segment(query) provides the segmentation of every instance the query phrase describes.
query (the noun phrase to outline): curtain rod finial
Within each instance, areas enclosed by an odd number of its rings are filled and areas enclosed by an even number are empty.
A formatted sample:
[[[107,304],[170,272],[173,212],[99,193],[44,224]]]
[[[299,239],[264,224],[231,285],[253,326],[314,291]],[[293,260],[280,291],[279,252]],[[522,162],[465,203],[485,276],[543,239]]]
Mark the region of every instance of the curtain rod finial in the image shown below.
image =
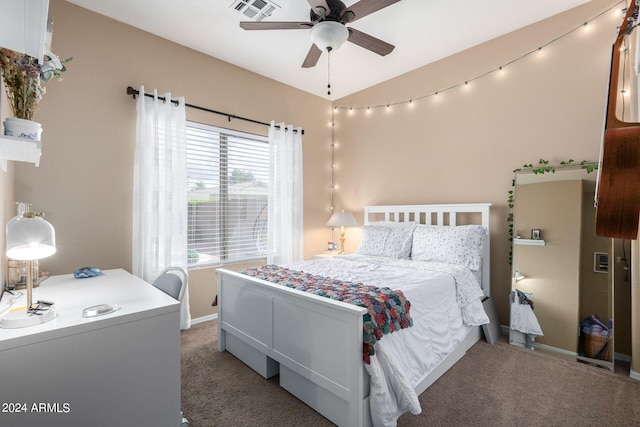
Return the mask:
[[[128,86],[126,90],[127,95],[131,95],[134,99],[136,99],[136,95],[140,92],[132,88],[134,87]]]

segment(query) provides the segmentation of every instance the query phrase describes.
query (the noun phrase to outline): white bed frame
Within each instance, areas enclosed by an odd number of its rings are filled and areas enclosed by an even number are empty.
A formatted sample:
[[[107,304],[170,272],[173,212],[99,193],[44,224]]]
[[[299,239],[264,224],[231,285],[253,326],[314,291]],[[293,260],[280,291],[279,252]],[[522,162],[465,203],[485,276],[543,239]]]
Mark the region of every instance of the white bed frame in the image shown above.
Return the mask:
[[[369,377],[362,362],[362,331],[365,308],[314,295],[223,269],[218,269],[218,351],[229,351],[265,378],[279,374],[280,385],[308,405],[339,426],[371,426],[369,406]],[[424,224],[455,226],[463,214],[473,214],[468,223],[482,224],[489,231],[489,216],[490,204],[454,204],[447,205],[368,206],[364,209],[365,223],[382,220],[400,222],[414,221]],[[481,327],[474,327],[460,345],[417,385],[416,391],[419,395],[461,358],[472,345],[482,337]],[[486,296],[490,296],[489,241],[487,236],[483,255],[482,286]]]

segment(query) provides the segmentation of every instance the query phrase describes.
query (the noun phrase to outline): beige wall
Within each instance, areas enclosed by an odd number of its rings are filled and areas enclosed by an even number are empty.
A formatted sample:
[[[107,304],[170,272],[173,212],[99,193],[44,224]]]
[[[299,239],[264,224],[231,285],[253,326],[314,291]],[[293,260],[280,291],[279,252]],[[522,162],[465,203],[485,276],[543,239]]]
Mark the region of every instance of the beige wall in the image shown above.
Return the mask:
[[[581,29],[548,46],[539,54],[530,55],[505,67],[503,73],[492,73],[471,82],[470,86],[457,88],[407,104],[372,110],[336,110],[336,161],[337,207],[359,213],[363,205],[376,204],[474,202],[491,202],[492,291],[501,324],[508,324],[509,265],[508,261],[507,192],[511,187],[514,169],[543,158],[557,164],[564,159],[597,160],[603,131],[603,118],[612,43],[621,18],[610,13],[593,22],[588,32]],[[614,3],[595,0],[583,6],[476,47],[340,100],[334,104],[341,107],[381,105],[409,100],[459,84],[497,68],[580,25]],[[347,230],[347,250],[353,250],[358,240],[348,237],[358,230]]]
[[[627,355],[633,354],[631,341],[632,331],[632,318],[631,314],[632,292],[632,283],[631,272],[629,268],[632,262],[631,255],[631,242],[628,240],[616,240],[614,245],[613,256],[610,260],[610,270],[613,274],[614,282],[614,329],[615,335],[614,348],[616,353]],[[626,262],[622,260],[626,258]]]
[[[580,321],[591,315],[597,314],[605,322],[613,316],[612,306],[614,294],[613,289],[617,292],[620,287],[618,274],[613,274],[616,265],[613,261],[617,254],[612,251],[614,244],[611,238],[599,237],[595,235],[595,210],[593,204],[593,191],[585,191],[583,199],[582,214],[582,232],[580,280]],[[627,351],[622,351],[623,347],[628,349],[629,335],[624,333],[625,329],[624,324],[628,322],[630,315],[623,316],[625,310],[620,303],[620,311],[616,305],[616,329],[615,351],[625,354],[631,354]],[[609,267],[607,274],[594,272],[594,252],[608,253],[609,259]],[[613,287],[608,284],[616,281]],[[585,182],[585,187],[591,183]],[[626,300],[630,297],[627,293]]]
[[[43,155],[40,167],[15,163],[15,199],[33,202],[35,208],[46,212],[57,231],[59,253],[41,264],[53,273],[67,273],[83,265],[131,268],[131,201],[132,169],[135,132],[135,102],[124,94],[127,85],[171,92],[195,104],[264,121],[278,120],[304,127],[305,257],[323,251],[332,234],[324,226],[329,214],[331,115],[329,102],[198,53],[59,0],[51,0],[51,11],[56,20],[53,48],[61,57],[74,56],[62,84],[52,83],[36,119],[43,123]],[[501,324],[508,324],[509,273],[506,199],[514,169],[543,157],[555,163],[569,158],[597,160],[602,126],[611,45],[620,19],[606,15],[593,22],[589,32],[578,31],[545,48],[541,55],[531,55],[506,67],[500,78],[496,72],[474,81],[467,90],[453,89],[434,100],[432,96],[385,112],[378,110],[371,113],[336,111],[336,208],[353,211],[360,219],[363,204],[454,202],[492,202],[492,288]],[[592,18],[615,1],[594,0],[583,6],[335,102],[340,106],[377,105],[412,99],[462,82],[508,62]],[[215,288],[213,271],[192,272],[193,316],[198,317],[213,313],[209,299]],[[260,133],[266,129],[189,111],[189,119]],[[359,229],[347,230],[347,250],[354,250],[358,242]],[[5,219],[14,209],[5,207]],[[5,203],[11,185],[5,186]],[[400,46],[393,55],[403,54]]]
[[[631,263],[632,275],[632,283],[636,283],[631,288],[631,319],[632,337],[631,350],[632,360],[631,369],[635,374],[635,378],[640,380],[640,357],[636,357],[640,354],[640,334],[637,325],[640,325],[640,288],[637,284],[640,279],[640,245],[637,239],[632,242],[632,259]],[[635,359],[632,355],[636,355]]]
[[[308,256],[324,250],[330,233],[324,225],[329,217],[330,179],[327,171],[330,163],[330,102],[252,73],[91,12],[61,0],[53,0],[49,9],[55,20],[53,51],[63,58],[73,56],[63,81],[49,83],[44,100],[34,119],[43,124],[43,152],[40,167],[24,163],[15,163],[15,199],[32,202],[34,209],[46,212],[47,218],[56,228],[58,253],[41,262],[42,268],[55,274],[72,273],[76,268],[88,265],[104,269],[117,268],[131,269],[132,174],[135,139],[136,103],[126,93],[126,87],[144,85],[147,90],[171,91],[174,96],[184,96],[189,103],[266,122],[274,120],[291,123],[304,129],[304,199],[305,249]],[[215,312],[211,305],[217,283],[212,272],[193,272],[190,283],[192,292],[191,305],[194,319]],[[187,109],[187,119],[266,135],[268,128]]]
[[[545,246],[534,246],[514,245],[513,256],[514,269],[523,274],[526,278],[517,283],[517,288],[532,295],[535,307],[534,311],[545,336],[535,339],[540,343],[574,352],[578,352],[578,341],[577,330],[579,325],[580,281],[582,213],[582,180],[573,180],[536,183],[516,186],[515,229],[520,230],[523,239],[530,238],[528,234],[531,229],[541,229],[541,236],[545,241]]]
[[[2,205],[0,205],[0,229],[4,231],[4,226],[8,221],[16,212],[14,204],[14,172],[14,164],[10,160],[7,164],[7,172],[0,170],[0,194],[2,197]],[[5,118],[11,115],[10,108],[4,92],[4,87],[0,78],[0,87],[3,91],[0,94],[0,122],[4,121]],[[0,272],[0,286],[4,286],[6,274],[6,260],[4,256],[1,256],[3,266]],[[6,237],[4,232],[0,232],[0,246],[2,254],[4,253],[5,243]]]

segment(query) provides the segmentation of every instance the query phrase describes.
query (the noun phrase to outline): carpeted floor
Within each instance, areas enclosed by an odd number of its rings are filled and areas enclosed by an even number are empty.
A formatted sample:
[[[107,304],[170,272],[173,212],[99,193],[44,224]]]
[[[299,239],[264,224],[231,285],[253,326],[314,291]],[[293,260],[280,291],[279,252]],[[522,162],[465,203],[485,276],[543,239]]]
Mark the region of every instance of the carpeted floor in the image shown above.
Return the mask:
[[[505,340],[501,340],[494,346],[480,340],[457,364],[420,396],[422,415],[405,414],[399,419],[398,426],[640,426],[640,382],[593,367],[510,346]],[[182,332],[182,409],[192,427],[227,426],[331,426],[330,422],[278,386],[278,377],[265,380],[229,353],[217,351],[217,325],[215,321],[194,325],[191,329]]]

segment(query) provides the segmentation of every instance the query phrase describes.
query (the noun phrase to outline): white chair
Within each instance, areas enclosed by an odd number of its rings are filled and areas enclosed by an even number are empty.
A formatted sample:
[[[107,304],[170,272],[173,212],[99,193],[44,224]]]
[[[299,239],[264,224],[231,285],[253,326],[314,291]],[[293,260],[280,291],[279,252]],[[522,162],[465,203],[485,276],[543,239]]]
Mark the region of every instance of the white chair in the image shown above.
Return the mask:
[[[179,301],[182,302],[185,290],[187,288],[188,280],[188,274],[186,270],[181,267],[174,266],[165,268],[154,281],[152,285]]]
[[[183,267],[166,267],[154,281],[152,285],[180,302],[182,302],[185,290],[187,288],[188,280],[188,273]],[[183,416],[181,410],[181,427],[188,427],[190,422]]]

